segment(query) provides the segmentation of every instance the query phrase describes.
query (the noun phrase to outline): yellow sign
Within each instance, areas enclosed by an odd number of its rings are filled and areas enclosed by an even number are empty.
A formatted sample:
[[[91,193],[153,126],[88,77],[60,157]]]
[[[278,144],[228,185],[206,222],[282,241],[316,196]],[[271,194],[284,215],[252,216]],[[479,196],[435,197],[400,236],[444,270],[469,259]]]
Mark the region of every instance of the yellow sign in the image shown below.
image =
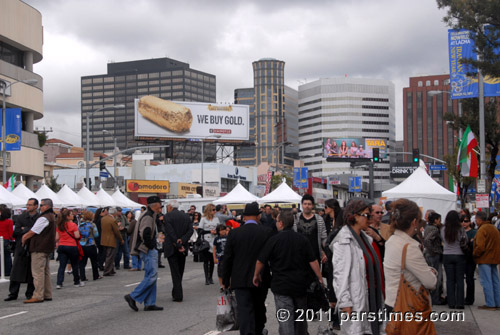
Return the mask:
[[[126,185],[126,192],[145,193],[169,193],[169,181],[159,180],[127,180]]]
[[[195,184],[183,183],[178,183],[178,197],[180,198],[185,197],[189,194],[196,194],[197,192],[197,186],[199,186]]]

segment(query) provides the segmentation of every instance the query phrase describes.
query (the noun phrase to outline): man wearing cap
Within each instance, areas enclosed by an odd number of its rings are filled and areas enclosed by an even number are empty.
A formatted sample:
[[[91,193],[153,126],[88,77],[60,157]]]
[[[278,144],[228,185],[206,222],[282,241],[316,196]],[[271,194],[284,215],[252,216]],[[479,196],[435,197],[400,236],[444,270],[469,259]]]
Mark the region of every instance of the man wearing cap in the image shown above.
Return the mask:
[[[240,334],[263,334],[266,321],[266,311],[265,302],[270,282],[270,273],[267,267],[262,271],[262,283],[258,288],[253,283],[256,262],[260,252],[269,238],[272,234],[272,230],[259,224],[259,206],[257,201],[246,205],[243,214],[244,225],[236,229],[231,230],[228,236],[225,249],[223,273],[223,287],[234,289],[237,302],[237,308],[240,326]]]
[[[133,292],[124,297],[131,309],[138,312],[137,302],[144,303],[144,311],[158,311],[163,310],[163,307],[156,306],[156,295],[158,267],[158,258],[157,243],[164,243],[164,236],[158,234],[156,227],[156,218],[161,212],[162,207],[160,198],[156,196],[152,196],[147,199],[148,206],[146,211],[142,213],[135,227],[132,238],[132,255],[139,255],[144,265],[145,275],[143,281],[137,286]]]

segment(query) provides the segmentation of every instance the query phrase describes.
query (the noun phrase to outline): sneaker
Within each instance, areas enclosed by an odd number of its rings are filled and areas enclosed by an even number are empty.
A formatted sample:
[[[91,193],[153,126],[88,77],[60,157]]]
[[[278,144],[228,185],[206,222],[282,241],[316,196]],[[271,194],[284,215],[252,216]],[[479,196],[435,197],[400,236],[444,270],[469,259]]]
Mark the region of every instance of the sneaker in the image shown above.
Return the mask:
[[[72,270],[70,271],[65,272],[68,274],[72,274],[73,273]]]
[[[56,285],[56,289],[61,289],[62,287],[62,285]]]
[[[85,285],[85,283],[83,282],[81,282],[73,285],[76,287],[84,287]]]

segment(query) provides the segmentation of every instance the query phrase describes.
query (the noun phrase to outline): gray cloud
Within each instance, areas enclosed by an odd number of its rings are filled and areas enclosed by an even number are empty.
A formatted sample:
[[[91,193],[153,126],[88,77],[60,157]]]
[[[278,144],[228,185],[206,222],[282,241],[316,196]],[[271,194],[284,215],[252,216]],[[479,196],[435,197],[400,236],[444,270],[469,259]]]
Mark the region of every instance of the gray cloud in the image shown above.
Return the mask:
[[[447,73],[447,29],[442,21],[445,12],[438,10],[434,0],[412,1],[384,0],[375,2],[366,0],[340,1],[266,1],[262,0],[246,1],[241,0],[203,1],[145,1],[119,0],[100,1],[61,0],[43,1],[25,0],[42,13],[45,37],[44,60],[34,67],[44,78],[45,116],[36,126],[49,126],[53,123],[54,128],[61,128],[60,115],[66,123],[62,131],[80,132],[80,76],[105,73],[107,61],[125,61],[137,59],[157,58],[166,56],[190,63],[191,67],[217,75],[217,101],[232,101],[234,88],[252,87],[252,62],[264,57],[278,58],[286,62],[285,80],[288,85],[297,88],[300,81],[310,81],[322,77],[349,76],[391,79],[396,85],[396,112],[402,113],[402,87],[407,85],[409,76]],[[80,141],[63,133],[54,132],[52,136],[66,139],[76,144]],[[398,138],[402,138],[402,129],[398,128]]]

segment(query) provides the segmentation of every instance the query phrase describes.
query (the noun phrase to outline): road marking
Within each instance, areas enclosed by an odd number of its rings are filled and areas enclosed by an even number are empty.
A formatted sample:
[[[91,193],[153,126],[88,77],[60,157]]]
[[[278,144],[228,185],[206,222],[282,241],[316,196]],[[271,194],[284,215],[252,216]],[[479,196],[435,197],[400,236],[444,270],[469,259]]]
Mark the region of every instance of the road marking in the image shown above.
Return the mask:
[[[20,315],[27,313],[29,312],[27,311],[24,311],[20,312],[13,314],[0,317],[0,321],[2,319],[4,319],[15,316]]]
[[[125,285],[124,286],[124,287],[128,287],[135,286],[141,283],[143,281],[131,284]],[[161,279],[159,276],[157,279],[157,281]]]
[[[218,331],[217,331],[211,331],[204,334],[205,335],[217,335],[222,333]]]

